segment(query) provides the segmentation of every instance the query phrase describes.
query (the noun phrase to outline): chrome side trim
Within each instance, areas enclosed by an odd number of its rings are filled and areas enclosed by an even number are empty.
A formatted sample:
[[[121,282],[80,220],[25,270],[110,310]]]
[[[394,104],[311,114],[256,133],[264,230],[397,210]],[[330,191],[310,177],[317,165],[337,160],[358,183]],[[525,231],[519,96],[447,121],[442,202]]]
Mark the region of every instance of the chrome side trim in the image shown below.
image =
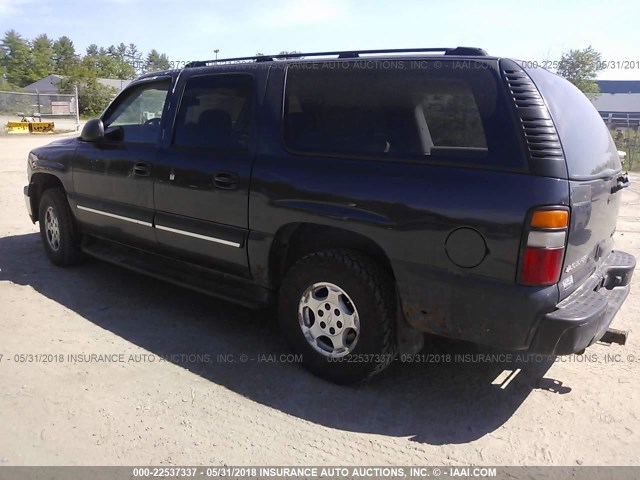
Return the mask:
[[[242,247],[240,243],[230,241],[214,237],[199,234],[161,225],[155,225],[155,228],[173,233],[200,239],[238,248]],[[109,217],[137,224],[149,227],[154,227],[151,223],[111,213],[87,207],[81,205],[77,205],[78,209],[92,213]]]
[[[154,226],[151,223],[119,215],[87,207],[81,205],[77,205],[78,210],[83,210],[88,212],[113,218],[145,226],[150,227]]]
[[[156,224],[156,228],[160,230],[167,231],[173,233],[191,237],[213,242],[218,243],[229,246],[240,248],[241,244],[239,243],[199,234],[181,230],[161,225]]]

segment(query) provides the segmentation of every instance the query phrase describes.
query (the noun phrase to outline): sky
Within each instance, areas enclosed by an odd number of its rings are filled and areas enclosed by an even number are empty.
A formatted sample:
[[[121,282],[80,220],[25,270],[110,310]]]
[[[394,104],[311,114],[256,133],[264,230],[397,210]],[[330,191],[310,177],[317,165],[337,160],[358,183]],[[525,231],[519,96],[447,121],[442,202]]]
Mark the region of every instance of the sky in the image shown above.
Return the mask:
[[[0,35],[12,28],[29,40],[43,32],[53,38],[66,35],[72,39],[79,53],[92,43],[106,47],[112,44],[133,43],[145,53],[153,48],[167,54],[172,61],[189,61],[215,58],[214,50],[219,49],[218,58],[225,58],[294,50],[303,52],[362,49],[472,46],[483,48],[491,54],[534,62],[558,61],[564,51],[593,46],[612,67],[600,73],[599,79],[640,80],[640,10],[637,0],[580,0],[542,0],[525,2],[494,0],[450,0],[439,2],[404,0],[387,1],[323,0],[242,1],[106,0],[95,2],[68,1],[0,0]]]

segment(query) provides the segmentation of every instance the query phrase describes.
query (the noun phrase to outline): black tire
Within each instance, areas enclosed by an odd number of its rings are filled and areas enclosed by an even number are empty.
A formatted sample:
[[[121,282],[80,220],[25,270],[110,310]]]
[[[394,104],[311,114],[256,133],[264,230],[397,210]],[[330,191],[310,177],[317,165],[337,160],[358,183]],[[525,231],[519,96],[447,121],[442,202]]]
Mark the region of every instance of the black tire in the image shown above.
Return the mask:
[[[295,352],[302,355],[303,366],[320,377],[339,384],[355,383],[367,379],[383,370],[395,359],[397,352],[395,321],[396,317],[395,292],[393,281],[374,261],[356,252],[344,250],[327,250],[310,254],[300,259],[287,273],[280,289],[278,306],[280,327],[287,340]],[[311,286],[323,282],[331,283],[344,291],[352,301],[359,318],[359,332],[352,351],[339,358],[332,358],[316,350],[307,339],[300,324],[298,310],[303,295]]]
[[[40,200],[39,209],[39,224],[41,237],[45,251],[51,262],[58,266],[64,267],[76,264],[80,261],[81,257],[80,242],[81,238],[70,210],[64,190],[60,188],[52,188],[44,191]],[[53,217],[48,215],[49,211],[57,220],[58,229],[57,242],[52,239],[51,231],[48,227],[48,223]]]

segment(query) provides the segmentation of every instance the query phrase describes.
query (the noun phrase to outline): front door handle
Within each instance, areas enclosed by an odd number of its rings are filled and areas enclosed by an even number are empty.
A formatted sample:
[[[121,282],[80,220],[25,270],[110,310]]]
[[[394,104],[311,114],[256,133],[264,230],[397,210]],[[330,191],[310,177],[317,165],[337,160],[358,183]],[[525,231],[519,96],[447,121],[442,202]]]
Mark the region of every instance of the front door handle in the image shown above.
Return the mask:
[[[226,190],[234,190],[238,188],[238,184],[239,182],[237,174],[232,172],[217,172],[214,176],[213,182],[215,187]]]
[[[134,175],[138,176],[142,176],[145,177],[150,175],[150,165],[146,162],[137,162],[134,164],[133,171]]]

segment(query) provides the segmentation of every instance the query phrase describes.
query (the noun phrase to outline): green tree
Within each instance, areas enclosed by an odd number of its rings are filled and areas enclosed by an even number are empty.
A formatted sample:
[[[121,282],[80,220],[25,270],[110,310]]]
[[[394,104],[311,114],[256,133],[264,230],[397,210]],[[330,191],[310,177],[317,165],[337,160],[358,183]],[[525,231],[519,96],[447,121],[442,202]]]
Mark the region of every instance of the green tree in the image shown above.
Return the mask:
[[[54,60],[55,54],[52,40],[45,34],[41,34],[32,41],[31,48],[31,59],[29,67],[29,76],[31,77],[31,81],[34,82],[54,72],[55,70],[55,64]]]
[[[137,75],[134,62],[130,60],[129,48],[123,43],[121,43],[117,46],[111,45],[105,52],[99,51],[100,55],[107,56],[112,59],[112,62],[108,62],[105,57],[102,60],[103,65],[105,66],[101,74],[103,78],[134,79]],[[106,68],[106,64],[110,66],[110,68]],[[134,54],[137,54],[137,50]]]
[[[59,84],[60,93],[73,93],[76,85],[78,85],[80,114],[93,116],[99,114],[117,93],[117,89],[102,85],[97,79],[103,78],[122,79],[131,79],[144,71],[169,69],[170,65],[168,57],[154,49],[145,56],[134,43],[125,44],[124,42],[104,48],[94,44],[89,45],[83,55],[78,55],[71,39],[65,35],[53,41],[45,34],[39,35],[30,42],[22,37],[14,30],[9,30],[0,41],[0,90],[17,90],[52,73],[56,73],[64,77]]]
[[[31,83],[29,72],[30,56],[31,56],[28,42],[21,37],[15,30],[9,30],[5,35],[0,44],[0,48],[3,50],[3,54],[0,58],[2,62],[0,65],[3,68],[6,82],[17,87],[23,87]]]
[[[79,111],[81,115],[92,117],[98,116],[102,112],[117,93],[117,89],[100,84],[94,71],[80,67],[73,74],[62,79],[58,86],[61,93],[73,93],[76,85],[78,86],[78,91]]]
[[[4,66],[0,66],[0,87],[0,91],[20,91],[21,88],[8,82],[6,79],[6,69]],[[2,64],[2,60],[3,54],[0,49],[0,65]]]
[[[109,103],[117,94],[117,89],[100,84],[95,78],[91,78],[79,85],[78,92],[78,98],[80,110],[80,114],[87,116],[96,117],[104,110]]]
[[[140,52],[135,44],[131,43],[127,46],[124,61],[130,65],[133,70],[135,76],[139,75],[143,73],[145,68],[145,63],[142,58],[142,52]]]
[[[137,69],[142,69],[142,60],[138,61],[138,63],[131,63],[126,60],[122,61],[119,61],[117,65],[117,70],[114,78],[123,79],[133,79],[138,76]]]
[[[99,78],[121,78],[121,62],[120,60],[109,55],[108,50],[101,47],[95,57],[96,73]]]
[[[117,47],[115,47],[116,54],[119,60],[123,60],[125,59],[127,54],[128,48],[125,44],[121,42]]]
[[[97,56],[99,52],[99,48],[96,44],[92,44],[88,46],[86,50],[86,56]]]
[[[81,62],[85,69],[92,70],[95,74],[96,78],[131,79],[136,76],[135,71],[132,66],[118,50],[118,47],[111,46],[106,49],[93,44],[87,48],[87,53],[83,58]]]
[[[56,73],[63,75],[68,75],[72,73],[72,71],[78,67],[79,61],[76,54],[74,45],[70,38],[66,36],[62,36],[52,44],[55,56],[56,68]]]
[[[562,55],[557,67],[557,74],[567,79],[572,83],[591,99],[596,98],[600,92],[596,80],[599,71],[603,70],[604,66],[601,60],[601,54],[590,46],[584,49],[570,50]]]
[[[6,72],[7,70],[5,65],[6,61],[7,54],[4,48],[0,44],[0,90],[7,90],[10,85],[6,79]]]
[[[101,62],[101,58],[100,48],[96,44],[92,44],[87,47],[86,52],[84,56],[81,61],[81,66],[80,70],[86,70],[82,74],[85,77],[87,73],[86,71],[90,71],[94,73],[96,77],[101,76],[103,72],[102,71],[104,67],[104,61]],[[77,71],[73,74],[77,75],[81,74],[81,72]]]
[[[154,71],[167,70],[171,68],[171,65],[168,58],[166,54],[160,54],[156,49],[152,49],[147,56],[145,63],[145,71],[149,72]]]

